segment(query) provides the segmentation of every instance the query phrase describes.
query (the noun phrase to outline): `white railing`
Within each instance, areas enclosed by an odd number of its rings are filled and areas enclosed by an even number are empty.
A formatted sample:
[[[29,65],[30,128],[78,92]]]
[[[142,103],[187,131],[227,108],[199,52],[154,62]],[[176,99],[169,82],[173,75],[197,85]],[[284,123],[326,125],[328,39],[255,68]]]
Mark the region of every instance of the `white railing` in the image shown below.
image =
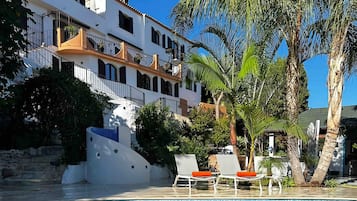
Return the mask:
[[[98,77],[96,74],[88,69],[77,64],[75,64],[74,72],[74,76],[79,79],[88,84],[89,84],[94,91],[98,91],[106,94],[114,99],[118,97],[120,97],[128,99],[136,102],[140,104],[141,105],[145,104],[145,94],[139,90],[129,85],[109,80]]]
[[[172,99],[164,98],[160,98],[160,101],[161,105],[165,107],[169,107],[169,110],[172,112],[179,114],[181,114],[180,104],[179,101]]]
[[[29,51],[28,51],[26,56],[27,58],[28,59],[33,62],[36,63],[39,68],[48,68],[52,66],[52,58],[53,54],[45,49],[46,48],[38,47],[40,48],[33,49]]]
[[[153,59],[152,55],[145,54],[140,51],[137,50],[131,47],[128,47],[127,49],[129,54],[132,56],[134,62],[135,62],[141,65],[149,67],[152,64],[153,60]]]
[[[123,97],[136,102],[141,105],[145,104],[145,95],[143,92],[132,86],[117,82],[100,78],[95,73],[91,71],[85,67],[75,63],[74,66],[74,77],[75,77],[88,84],[89,84],[92,90],[101,92],[106,94],[114,99],[118,97]],[[60,62],[69,61],[58,55],[52,50],[48,47],[40,47],[29,51],[26,58],[40,68],[44,67],[48,68],[52,67],[52,58],[53,56],[59,59]]]
[[[87,37],[93,44],[94,47],[93,48],[97,51],[105,54],[112,55],[112,56],[119,52],[120,48],[120,44],[119,43],[108,40],[102,37],[99,37],[95,35],[87,33]],[[86,45],[91,45],[89,44],[88,44]],[[118,49],[117,50],[117,51],[114,50]]]
[[[179,64],[177,64],[175,65],[173,61],[169,60],[165,60],[159,59],[159,65],[165,73],[173,76],[178,76],[180,72],[180,69]]]

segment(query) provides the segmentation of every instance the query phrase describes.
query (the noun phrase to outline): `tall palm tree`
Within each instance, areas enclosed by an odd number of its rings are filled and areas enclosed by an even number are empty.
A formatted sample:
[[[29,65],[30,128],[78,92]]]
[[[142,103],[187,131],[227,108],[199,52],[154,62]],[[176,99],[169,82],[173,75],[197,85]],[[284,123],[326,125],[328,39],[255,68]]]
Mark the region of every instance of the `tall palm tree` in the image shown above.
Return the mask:
[[[322,1],[319,3],[325,4],[328,17],[325,21],[325,26],[323,30],[327,33],[329,33],[327,38],[326,43],[330,44],[330,48],[328,62],[328,106],[327,127],[327,131],[324,144],[318,165],[310,182],[319,185],[323,182],[332,159],[336,144],[336,140],[339,133],[342,105],[342,96],[344,81],[344,76],[346,72],[350,72],[353,67],[356,67],[357,61],[357,0],[346,0],[342,1],[338,0],[331,0],[329,1]]]
[[[190,68],[194,73],[197,79],[203,83],[210,91],[221,93],[227,101],[229,110],[230,122],[230,135],[231,143],[233,147],[234,153],[238,155],[238,151],[236,147],[236,141],[237,137],[236,128],[236,124],[237,114],[235,109],[240,102],[239,93],[241,90],[241,80],[244,75],[249,73],[253,74],[257,73],[258,64],[254,49],[254,45],[250,47],[243,53],[235,49],[234,46],[235,41],[230,39],[225,32],[217,27],[210,27],[207,29],[209,33],[214,34],[221,43],[220,48],[213,49],[201,43],[197,43],[196,47],[202,47],[209,52],[209,56],[194,54],[192,54],[189,58],[187,62]]]
[[[207,20],[212,18],[226,16],[237,23],[245,26],[245,30],[250,33],[246,34],[248,42],[252,38],[259,37],[259,30],[266,30],[270,33],[275,30],[284,38],[287,43],[288,51],[286,78],[290,82],[286,82],[286,102],[288,119],[297,124],[299,107],[299,88],[300,68],[302,63],[311,56],[309,48],[315,47],[309,39],[310,34],[303,31],[311,21],[310,16],[313,11],[313,0],[308,1],[300,0],[268,0],[263,2],[258,0],[231,0],[227,1],[205,0],[181,0],[179,3],[182,9],[190,10],[189,14],[192,19],[201,20],[205,17],[212,17]],[[305,181],[300,164],[299,159],[297,138],[289,135],[288,140],[288,155],[290,159],[293,177],[297,185],[305,184]]]

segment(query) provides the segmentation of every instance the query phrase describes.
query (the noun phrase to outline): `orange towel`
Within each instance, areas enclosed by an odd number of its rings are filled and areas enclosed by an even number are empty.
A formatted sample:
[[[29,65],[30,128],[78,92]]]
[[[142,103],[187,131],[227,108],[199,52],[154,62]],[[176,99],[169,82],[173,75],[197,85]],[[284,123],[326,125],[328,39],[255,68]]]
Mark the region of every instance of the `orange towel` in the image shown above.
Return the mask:
[[[195,177],[203,177],[212,176],[212,175],[210,171],[200,171],[196,172],[192,172],[192,176]]]
[[[258,175],[255,173],[257,172],[237,172],[236,176],[237,175],[239,177],[250,177]]]

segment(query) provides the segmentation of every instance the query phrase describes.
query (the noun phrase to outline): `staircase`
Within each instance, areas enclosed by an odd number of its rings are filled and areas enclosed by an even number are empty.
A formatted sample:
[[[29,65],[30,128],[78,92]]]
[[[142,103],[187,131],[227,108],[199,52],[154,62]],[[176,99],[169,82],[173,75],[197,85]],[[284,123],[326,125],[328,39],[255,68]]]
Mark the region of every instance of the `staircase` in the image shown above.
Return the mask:
[[[63,148],[60,146],[45,146],[37,149],[31,148],[23,150],[14,150],[0,151],[1,155],[0,160],[0,166],[2,177],[3,182],[51,182],[60,183],[65,166],[60,163],[61,158],[63,153]]]

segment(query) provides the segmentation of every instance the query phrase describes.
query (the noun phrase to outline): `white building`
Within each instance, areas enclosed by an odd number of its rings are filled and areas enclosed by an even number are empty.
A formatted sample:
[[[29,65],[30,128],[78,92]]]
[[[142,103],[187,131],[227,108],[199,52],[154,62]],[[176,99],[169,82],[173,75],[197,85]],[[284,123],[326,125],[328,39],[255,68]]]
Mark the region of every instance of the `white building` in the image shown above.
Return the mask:
[[[192,42],[148,15],[144,14],[122,1],[116,0],[67,0],[63,1],[49,0],[29,0],[26,6],[34,12],[32,19],[27,21],[28,28],[27,35],[30,45],[25,60],[28,65],[36,68],[47,67],[52,67],[53,69],[71,73],[76,77],[91,85],[92,89],[105,93],[115,100],[120,97],[135,101],[140,105],[160,101],[164,106],[169,106],[171,111],[185,116],[189,108],[199,105],[201,94],[201,88],[199,84],[194,82],[192,73],[188,72],[187,67],[183,62],[183,58],[192,44]]]
[[[151,165],[130,147],[135,142],[134,138],[133,115],[136,109],[147,103],[158,102],[165,106],[169,106],[171,112],[186,116],[189,108],[197,106],[201,98],[201,86],[194,82],[192,74],[187,70],[187,66],[183,63],[185,55],[192,44],[191,41],[176,33],[171,29],[149,16],[140,12],[123,1],[115,0],[29,0],[26,6],[34,12],[31,20],[27,20],[27,37],[30,44],[24,57],[25,65],[34,72],[38,68],[49,68],[70,74],[89,84],[92,90],[102,92],[111,97],[113,103],[120,104],[117,108],[107,114],[104,118],[108,127],[117,126],[117,130],[92,128],[87,128],[87,161],[71,169],[69,165],[62,179],[62,183],[74,183],[85,179],[91,183],[110,184],[142,184],[169,174],[167,170]],[[126,125],[121,124],[120,120],[124,120]]]

